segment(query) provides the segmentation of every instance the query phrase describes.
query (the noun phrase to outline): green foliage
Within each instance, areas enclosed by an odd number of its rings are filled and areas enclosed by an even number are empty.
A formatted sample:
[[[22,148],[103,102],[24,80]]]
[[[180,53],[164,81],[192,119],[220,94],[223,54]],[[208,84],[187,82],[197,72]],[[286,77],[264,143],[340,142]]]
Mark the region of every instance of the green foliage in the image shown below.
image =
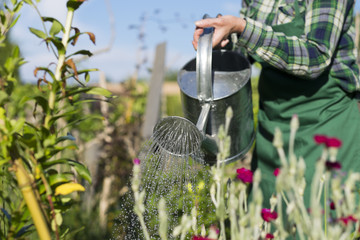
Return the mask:
[[[36,4],[30,0],[23,1],[12,0],[10,5],[5,4],[4,10],[0,10],[0,52],[7,52],[1,63],[0,68],[0,160],[1,189],[0,200],[2,214],[0,236],[7,239],[23,238],[30,235],[35,238],[38,233],[40,239],[46,239],[50,236],[55,239],[66,239],[78,231],[63,226],[63,216],[75,203],[79,195],[74,192],[83,188],[79,183],[92,181],[89,171],[86,166],[74,159],[77,146],[74,138],[70,132],[73,126],[80,122],[96,116],[87,116],[83,114],[83,106],[90,102],[98,101],[99,96],[108,99],[113,97],[110,92],[101,88],[87,87],[85,83],[89,81],[90,74],[94,69],[78,70],[72,58],[79,55],[92,55],[89,51],[83,50],[72,53],[68,53],[67,47],[69,43],[75,46],[77,38],[84,34],[88,35],[94,44],[95,36],[89,32],[83,33],[76,29],[75,33],[71,35],[71,25],[64,27],[59,20],[49,17],[40,17],[44,24],[44,30],[28,28],[34,35],[44,40],[45,46],[51,48],[58,59],[56,70],[46,67],[39,67],[34,70],[34,74],[38,81],[38,86],[22,85],[16,73],[18,69],[25,61],[21,58],[19,47],[12,47],[11,53],[7,51],[7,34],[17,21],[23,3],[29,4],[36,9]],[[68,10],[68,19],[72,20],[73,12],[79,8],[83,1],[77,0],[68,0],[67,4]],[[76,80],[77,86],[70,86],[66,83],[72,79]],[[92,99],[84,99],[79,96],[88,94]],[[37,200],[31,202],[31,197],[26,193],[31,193]],[[51,23],[49,32],[45,23]],[[19,185],[21,176],[25,185]]]

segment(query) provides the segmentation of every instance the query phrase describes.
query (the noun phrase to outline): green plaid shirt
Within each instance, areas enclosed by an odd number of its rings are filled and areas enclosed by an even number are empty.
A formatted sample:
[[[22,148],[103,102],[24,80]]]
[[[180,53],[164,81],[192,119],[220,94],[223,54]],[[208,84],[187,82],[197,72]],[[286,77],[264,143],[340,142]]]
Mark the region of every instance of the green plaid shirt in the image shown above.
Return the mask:
[[[298,0],[300,12],[304,17],[305,25],[304,34],[300,37],[287,36],[282,33],[273,31],[271,26],[290,22],[295,18],[294,0],[243,0],[240,15],[246,19],[247,23],[244,31],[239,37],[238,44],[246,49],[248,53],[257,57],[277,68],[302,78],[309,79],[315,79],[326,70],[330,69],[330,77],[336,80],[345,91],[352,93],[360,91],[359,74],[359,69],[356,61],[357,57],[357,53],[355,45],[354,0]]]

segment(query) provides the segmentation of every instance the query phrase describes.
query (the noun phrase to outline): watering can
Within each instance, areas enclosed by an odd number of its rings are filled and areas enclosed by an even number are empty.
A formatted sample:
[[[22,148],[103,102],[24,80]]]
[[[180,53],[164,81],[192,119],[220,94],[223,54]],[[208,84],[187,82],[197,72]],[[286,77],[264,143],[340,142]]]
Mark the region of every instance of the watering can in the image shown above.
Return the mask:
[[[185,118],[177,117],[168,117],[160,121],[154,128],[154,132],[161,132],[160,129],[164,129],[171,124],[178,126],[180,130],[176,130],[170,137],[176,139],[185,135],[187,139],[184,139],[187,152],[194,152],[200,147],[204,154],[203,158],[207,163],[212,164],[218,161],[224,163],[228,163],[240,159],[248,152],[252,145],[255,137],[253,117],[251,83],[250,81],[251,71],[250,62],[241,54],[233,51],[215,50],[212,49],[212,42],[213,28],[205,28],[199,40],[196,58],[191,60],[182,67],[178,74],[178,82],[181,93],[181,99],[183,111]],[[228,107],[232,107],[233,113],[228,133],[231,139],[230,154],[227,159],[217,159],[218,148],[216,142],[218,132],[220,125],[225,125],[225,114]],[[175,149],[166,149],[174,154],[183,154]],[[167,137],[163,142],[167,142],[173,140]],[[193,139],[200,139],[200,141],[192,142]],[[171,135],[162,133],[162,135],[170,136]],[[209,17],[206,14],[204,18]],[[155,138],[161,139],[155,135]]]

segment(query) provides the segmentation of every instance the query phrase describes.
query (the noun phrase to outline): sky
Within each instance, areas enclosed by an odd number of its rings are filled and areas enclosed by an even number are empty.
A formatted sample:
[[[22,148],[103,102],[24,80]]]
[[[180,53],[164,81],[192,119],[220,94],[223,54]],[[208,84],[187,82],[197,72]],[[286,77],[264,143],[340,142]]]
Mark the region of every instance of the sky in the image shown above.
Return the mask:
[[[194,22],[199,19],[206,13],[215,17],[218,13],[238,15],[241,7],[241,0],[227,0],[223,1],[207,0],[183,0],[179,1],[163,0],[133,0],[129,1],[117,0],[88,0],[75,12],[73,25],[83,32],[93,32],[97,38],[94,46],[86,35],[81,36],[76,46],[69,46],[68,52],[74,52],[81,49],[87,49],[96,54],[89,59],[81,61],[78,69],[97,68],[104,73],[108,80],[114,82],[121,82],[134,74],[136,63],[146,61],[141,67],[140,77],[149,77],[148,69],[152,67],[156,46],[161,43],[166,42],[165,66],[168,70],[177,71],[196,55],[191,43],[194,29]],[[56,61],[54,55],[48,51],[43,41],[30,33],[29,27],[43,30],[41,22],[34,8],[25,5],[22,10],[20,18],[13,30],[11,37],[19,45],[22,55],[27,62],[19,71],[24,82],[37,82],[32,72],[36,67],[41,66],[47,67],[49,63]],[[42,0],[37,6],[42,16],[54,17],[64,24],[66,17],[66,0]],[[144,34],[143,43],[138,39],[141,27]],[[99,73],[93,73],[91,78],[96,80]],[[47,25],[48,31],[51,25]]]
[[[108,80],[114,82],[124,81],[134,74],[136,63],[143,62],[138,77],[149,78],[148,68],[152,68],[156,46],[161,43],[166,43],[166,51],[165,64],[167,69],[177,72],[189,61],[197,55],[191,44],[195,21],[201,18],[206,13],[213,17],[220,13],[224,15],[238,15],[241,7],[241,0],[182,0],[178,1],[166,0],[133,0],[129,1],[119,0],[86,0],[74,14],[73,26],[84,32],[93,32],[96,37],[96,45],[92,44],[87,35],[82,35],[74,48],[71,44],[68,48],[69,53],[82,49],[87,49],[94,53],[93,57],[81,61],[77,67],[81,69],[97,68],[101,71],[91,74],[91,80],[96,82],[100,73],[104,73]],[[25,5],[21,11],[20,19],[11,32],[11,38],[19,45],[22,56],[28,62],[19,69],[23,82],[37,82],[32,72],[35,68],[41,66],[48,67],[49,63],[56,62],[54,55],[49,51],[43,41],[30,33],[29,27],[44,30],[38,14],[33,7]],[[66,13],[66,0],[42,0],[37,5],[42,16],[53,17],[59,20],[65,25]],[[143,41],[139,41],[139,32],[144,32]],[[359,9],[360,3],[356,2],[356,9]],[[50,30],[50,24],[46,28]]]

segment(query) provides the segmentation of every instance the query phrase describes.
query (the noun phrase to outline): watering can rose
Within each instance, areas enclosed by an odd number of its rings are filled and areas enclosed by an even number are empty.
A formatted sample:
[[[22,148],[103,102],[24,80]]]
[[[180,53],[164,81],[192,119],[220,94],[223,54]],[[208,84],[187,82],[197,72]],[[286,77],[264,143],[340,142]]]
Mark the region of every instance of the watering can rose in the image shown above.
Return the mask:
[[[237,178],[241,180],[244,183],[252,183],[253,181],[253,172],[250,170],[245,168],[241,168],[236,170],[237,172]]]

